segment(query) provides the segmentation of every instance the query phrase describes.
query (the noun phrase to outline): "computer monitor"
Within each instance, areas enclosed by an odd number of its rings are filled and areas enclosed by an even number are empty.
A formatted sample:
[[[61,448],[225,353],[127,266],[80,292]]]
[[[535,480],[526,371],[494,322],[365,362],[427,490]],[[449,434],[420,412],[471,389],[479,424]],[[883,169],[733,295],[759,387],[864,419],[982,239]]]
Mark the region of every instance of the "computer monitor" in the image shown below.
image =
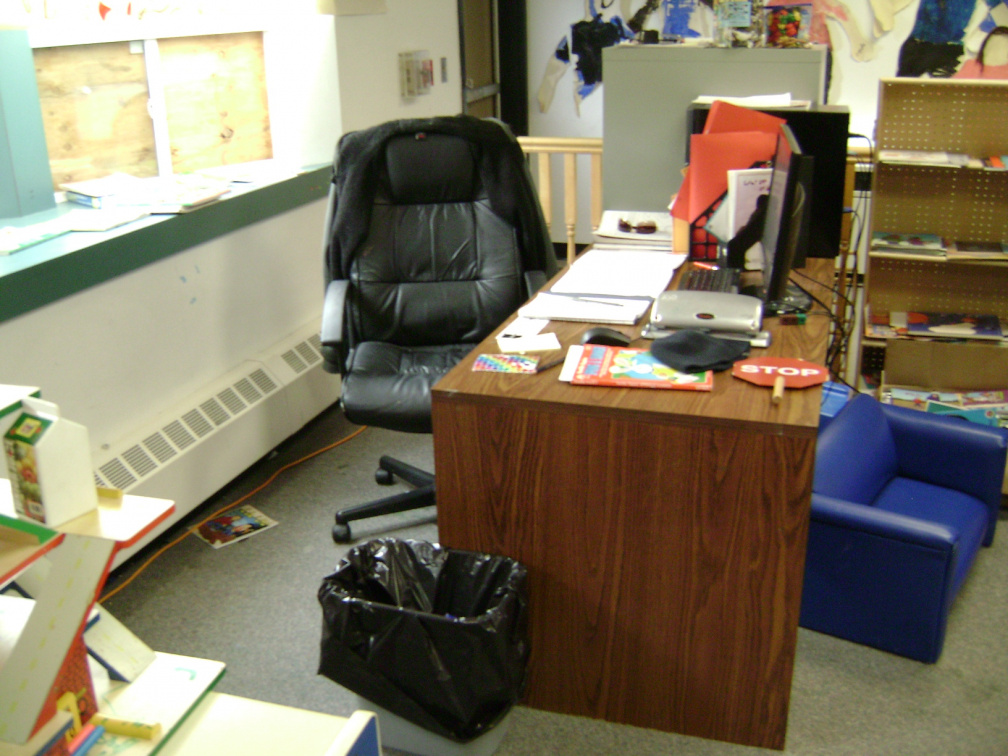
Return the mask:
[[[812,157],[803,153],[790,127],[785,123],[779,127],[776,149],[772,164],[771,184],[767,198],[761,240],[763,254],[762,279],[753,292],[764,301],[764,315],[806,311],[811,306],[811,298],[795,285],[789,286],[789,277],[796,259],[804,259],[804,254],[798,249],[803,239],[807,239],[807,228],[811,195]]]

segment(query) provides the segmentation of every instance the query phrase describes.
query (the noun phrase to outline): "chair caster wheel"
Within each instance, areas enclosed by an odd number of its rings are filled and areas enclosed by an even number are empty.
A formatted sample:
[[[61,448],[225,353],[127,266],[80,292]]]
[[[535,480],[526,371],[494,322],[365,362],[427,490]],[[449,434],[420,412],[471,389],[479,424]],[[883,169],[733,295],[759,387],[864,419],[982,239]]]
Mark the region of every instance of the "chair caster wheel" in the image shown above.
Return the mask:
[[[387,486],[393,484],[395,481],[395,476],[390,471],[380,468],[375,471],[375,480],[380,485]]]
[[[337,523],[332,527],[332,537],[335,543],[340,544],[347,543],[352,541],[352,537],[349,525],[345,524]]]

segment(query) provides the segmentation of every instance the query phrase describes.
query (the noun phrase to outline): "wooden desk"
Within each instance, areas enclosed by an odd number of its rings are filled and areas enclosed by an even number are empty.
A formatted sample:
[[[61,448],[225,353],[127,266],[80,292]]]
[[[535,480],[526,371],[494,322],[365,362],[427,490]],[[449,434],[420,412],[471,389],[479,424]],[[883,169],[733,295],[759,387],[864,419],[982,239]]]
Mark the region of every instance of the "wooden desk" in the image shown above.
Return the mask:
[[[432,399],[439,538],[444,546],[506,555],[524,562],[529,571],[531,653],[527,706],[780,750],[784,745],[800,604],[821,390],[817,387],[787,393],[781,405],[771,405],[769,391],[719,373],[712,393],[576,387],[558,381],[556,370],[533,376],[472,372],[475,354],[497,351],[493,335],[435,386]],[[824,360],[829,318],[811,314],[806,326],[781,326],[767,319],[774,343],[757,354]],[[551,323],[563,345],[575,342],[585,324]],[[831,281],[832,260],[814,260],[806,272]]]

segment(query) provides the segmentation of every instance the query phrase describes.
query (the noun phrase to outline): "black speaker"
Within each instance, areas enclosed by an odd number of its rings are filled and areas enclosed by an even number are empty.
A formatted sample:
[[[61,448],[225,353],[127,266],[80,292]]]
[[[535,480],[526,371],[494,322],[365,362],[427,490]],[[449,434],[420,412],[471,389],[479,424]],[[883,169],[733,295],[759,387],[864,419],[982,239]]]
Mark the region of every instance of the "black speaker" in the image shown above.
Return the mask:
[[[844,203],[843,195],[846,173],[847,148],[850,114],[847,106],[826,105],[792,108],[768,108],[759,110],[785,119],[792,130],[803,152],[814,157],[811,182],[811,201],[807,210],[809,214],[807,243],[800,245],[807,257],[835,257],[839,251]],[[708,104],[693,104],[687,110],[687,133],[702,133],[709,110]],[[804,262],[800,258],[793,266],[798,268]]]

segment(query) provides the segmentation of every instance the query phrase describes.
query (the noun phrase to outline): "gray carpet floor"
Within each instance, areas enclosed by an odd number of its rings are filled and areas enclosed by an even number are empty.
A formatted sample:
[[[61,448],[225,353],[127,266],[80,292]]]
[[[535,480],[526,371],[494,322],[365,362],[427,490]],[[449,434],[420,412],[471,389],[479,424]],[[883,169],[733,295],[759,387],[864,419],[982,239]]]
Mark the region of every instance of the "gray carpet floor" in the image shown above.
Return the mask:
[[[218,691],[345,716],[358,707],[355,695],[316,673],[322,616],[316,595],[323,578],[335,568],[348,546],[336,546],[329,536],[333,512],[342,505],[364,501],[389,491],[374,484],[376,459],[385,452],[430,470],[433,457],[431,437],[371,429],[299,464],[293,463],[356,430],[332,408],[109,577],[107,592],[128,583],[103,605],[155,650],[225,661],[227,668]],[[809,756],[938,754],[972,756],[1008,755],[1008,521],[1002,509],[1001,532],[981,555],[951,614],[944,652],[937,664],[926,665],[800,628],[785,754]],[[497,754],[504,756],[611,754],[711,756],[776,753],[768,751],[516,706]],[[267,483],[247,500],[280,524],[241,542],[215,550],[193,535],[182,540],[133,577],[138,566],[157,548],[203,518]],[[358,541],[386,535],[437,541],[436,512],[428,509],[356,523],[353,534]]]

